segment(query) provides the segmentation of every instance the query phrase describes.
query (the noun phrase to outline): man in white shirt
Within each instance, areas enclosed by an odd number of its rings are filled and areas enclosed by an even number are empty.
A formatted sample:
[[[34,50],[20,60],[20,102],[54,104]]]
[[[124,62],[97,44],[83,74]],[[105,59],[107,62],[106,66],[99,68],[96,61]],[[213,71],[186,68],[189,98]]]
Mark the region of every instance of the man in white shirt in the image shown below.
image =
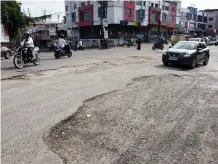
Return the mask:
[[[24,39],[21,43],[21,47],[22,46],[26,45],[24,46],[28,48],[27,50],[30,55],[31,55],[32,59],[32,61],[35,57],[34,53],[33,55],[34,43],[32,37],[31,37],[29,32],[25,32],[24,35]]]
[[[63,35],[60,35],[58,39],[58,43],[57,41],[58,46],[62,48],[63,50],[66,44],[67,45],[66,41],[65,40]]]

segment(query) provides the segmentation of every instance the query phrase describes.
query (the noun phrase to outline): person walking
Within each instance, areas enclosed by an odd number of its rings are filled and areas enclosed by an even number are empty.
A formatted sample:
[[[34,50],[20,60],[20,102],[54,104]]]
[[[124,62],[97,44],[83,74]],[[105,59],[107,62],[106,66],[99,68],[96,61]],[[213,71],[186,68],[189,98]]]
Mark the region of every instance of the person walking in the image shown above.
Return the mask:
[[[141,45],[142,41],[141,38],[139,38],[136,40],[137,46],[137,50],[141,50]]]

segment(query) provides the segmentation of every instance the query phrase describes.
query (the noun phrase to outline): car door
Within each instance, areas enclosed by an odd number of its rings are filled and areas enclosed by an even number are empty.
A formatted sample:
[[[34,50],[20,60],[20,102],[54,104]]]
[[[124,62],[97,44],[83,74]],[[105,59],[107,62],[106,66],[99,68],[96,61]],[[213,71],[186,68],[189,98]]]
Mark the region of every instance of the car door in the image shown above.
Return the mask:
[[[207,46],[203,43],[201,43],[202,51],[203,51],[202,55],[202,59],[206,59],[205,58],[207,54]]]
[[[203,49],[201,43],[198,43],[197,46],[197,52],[196,53],[197,61],[202,60],[204,55],[203,54]]]

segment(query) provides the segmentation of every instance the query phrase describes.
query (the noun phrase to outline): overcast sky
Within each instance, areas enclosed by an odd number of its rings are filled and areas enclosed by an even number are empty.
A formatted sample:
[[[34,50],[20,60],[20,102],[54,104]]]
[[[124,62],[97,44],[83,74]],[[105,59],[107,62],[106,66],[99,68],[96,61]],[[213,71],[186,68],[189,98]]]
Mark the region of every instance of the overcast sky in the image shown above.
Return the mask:
[[[63,12],[60,14],[60,18],[59,20],[61,21],[64,14],[65,14],[64,7],[64,0],[34,0],[17,0],[20,1],[22,4],[22,8],[25,9],[26,15],[28,12],[27,8],[29,8],[32,16],[40,16],[43,14],[44,10],[46,10],[46,14],[51,14],[59,12]],[[212,9],[217,8],[218,10],[218,0],[182,0],[182,7],[186,7],[192,5],[190,4],[194,4],[196,8],[201,9]],[[52,18],[52,20],[58,20],[56,15],[55,14]]]

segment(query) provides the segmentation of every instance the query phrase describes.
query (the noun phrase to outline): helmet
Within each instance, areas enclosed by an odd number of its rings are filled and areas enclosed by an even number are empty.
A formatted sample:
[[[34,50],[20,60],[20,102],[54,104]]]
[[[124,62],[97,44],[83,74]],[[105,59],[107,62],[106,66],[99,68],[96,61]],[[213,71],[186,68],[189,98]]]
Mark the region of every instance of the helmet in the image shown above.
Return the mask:
[[[63,39],[65,38],[64,35],[60,34],[59,37]]]
[[[25,38],[28,38],[30,35],[31,34],[27,31],[25,32],[24,33]]]

